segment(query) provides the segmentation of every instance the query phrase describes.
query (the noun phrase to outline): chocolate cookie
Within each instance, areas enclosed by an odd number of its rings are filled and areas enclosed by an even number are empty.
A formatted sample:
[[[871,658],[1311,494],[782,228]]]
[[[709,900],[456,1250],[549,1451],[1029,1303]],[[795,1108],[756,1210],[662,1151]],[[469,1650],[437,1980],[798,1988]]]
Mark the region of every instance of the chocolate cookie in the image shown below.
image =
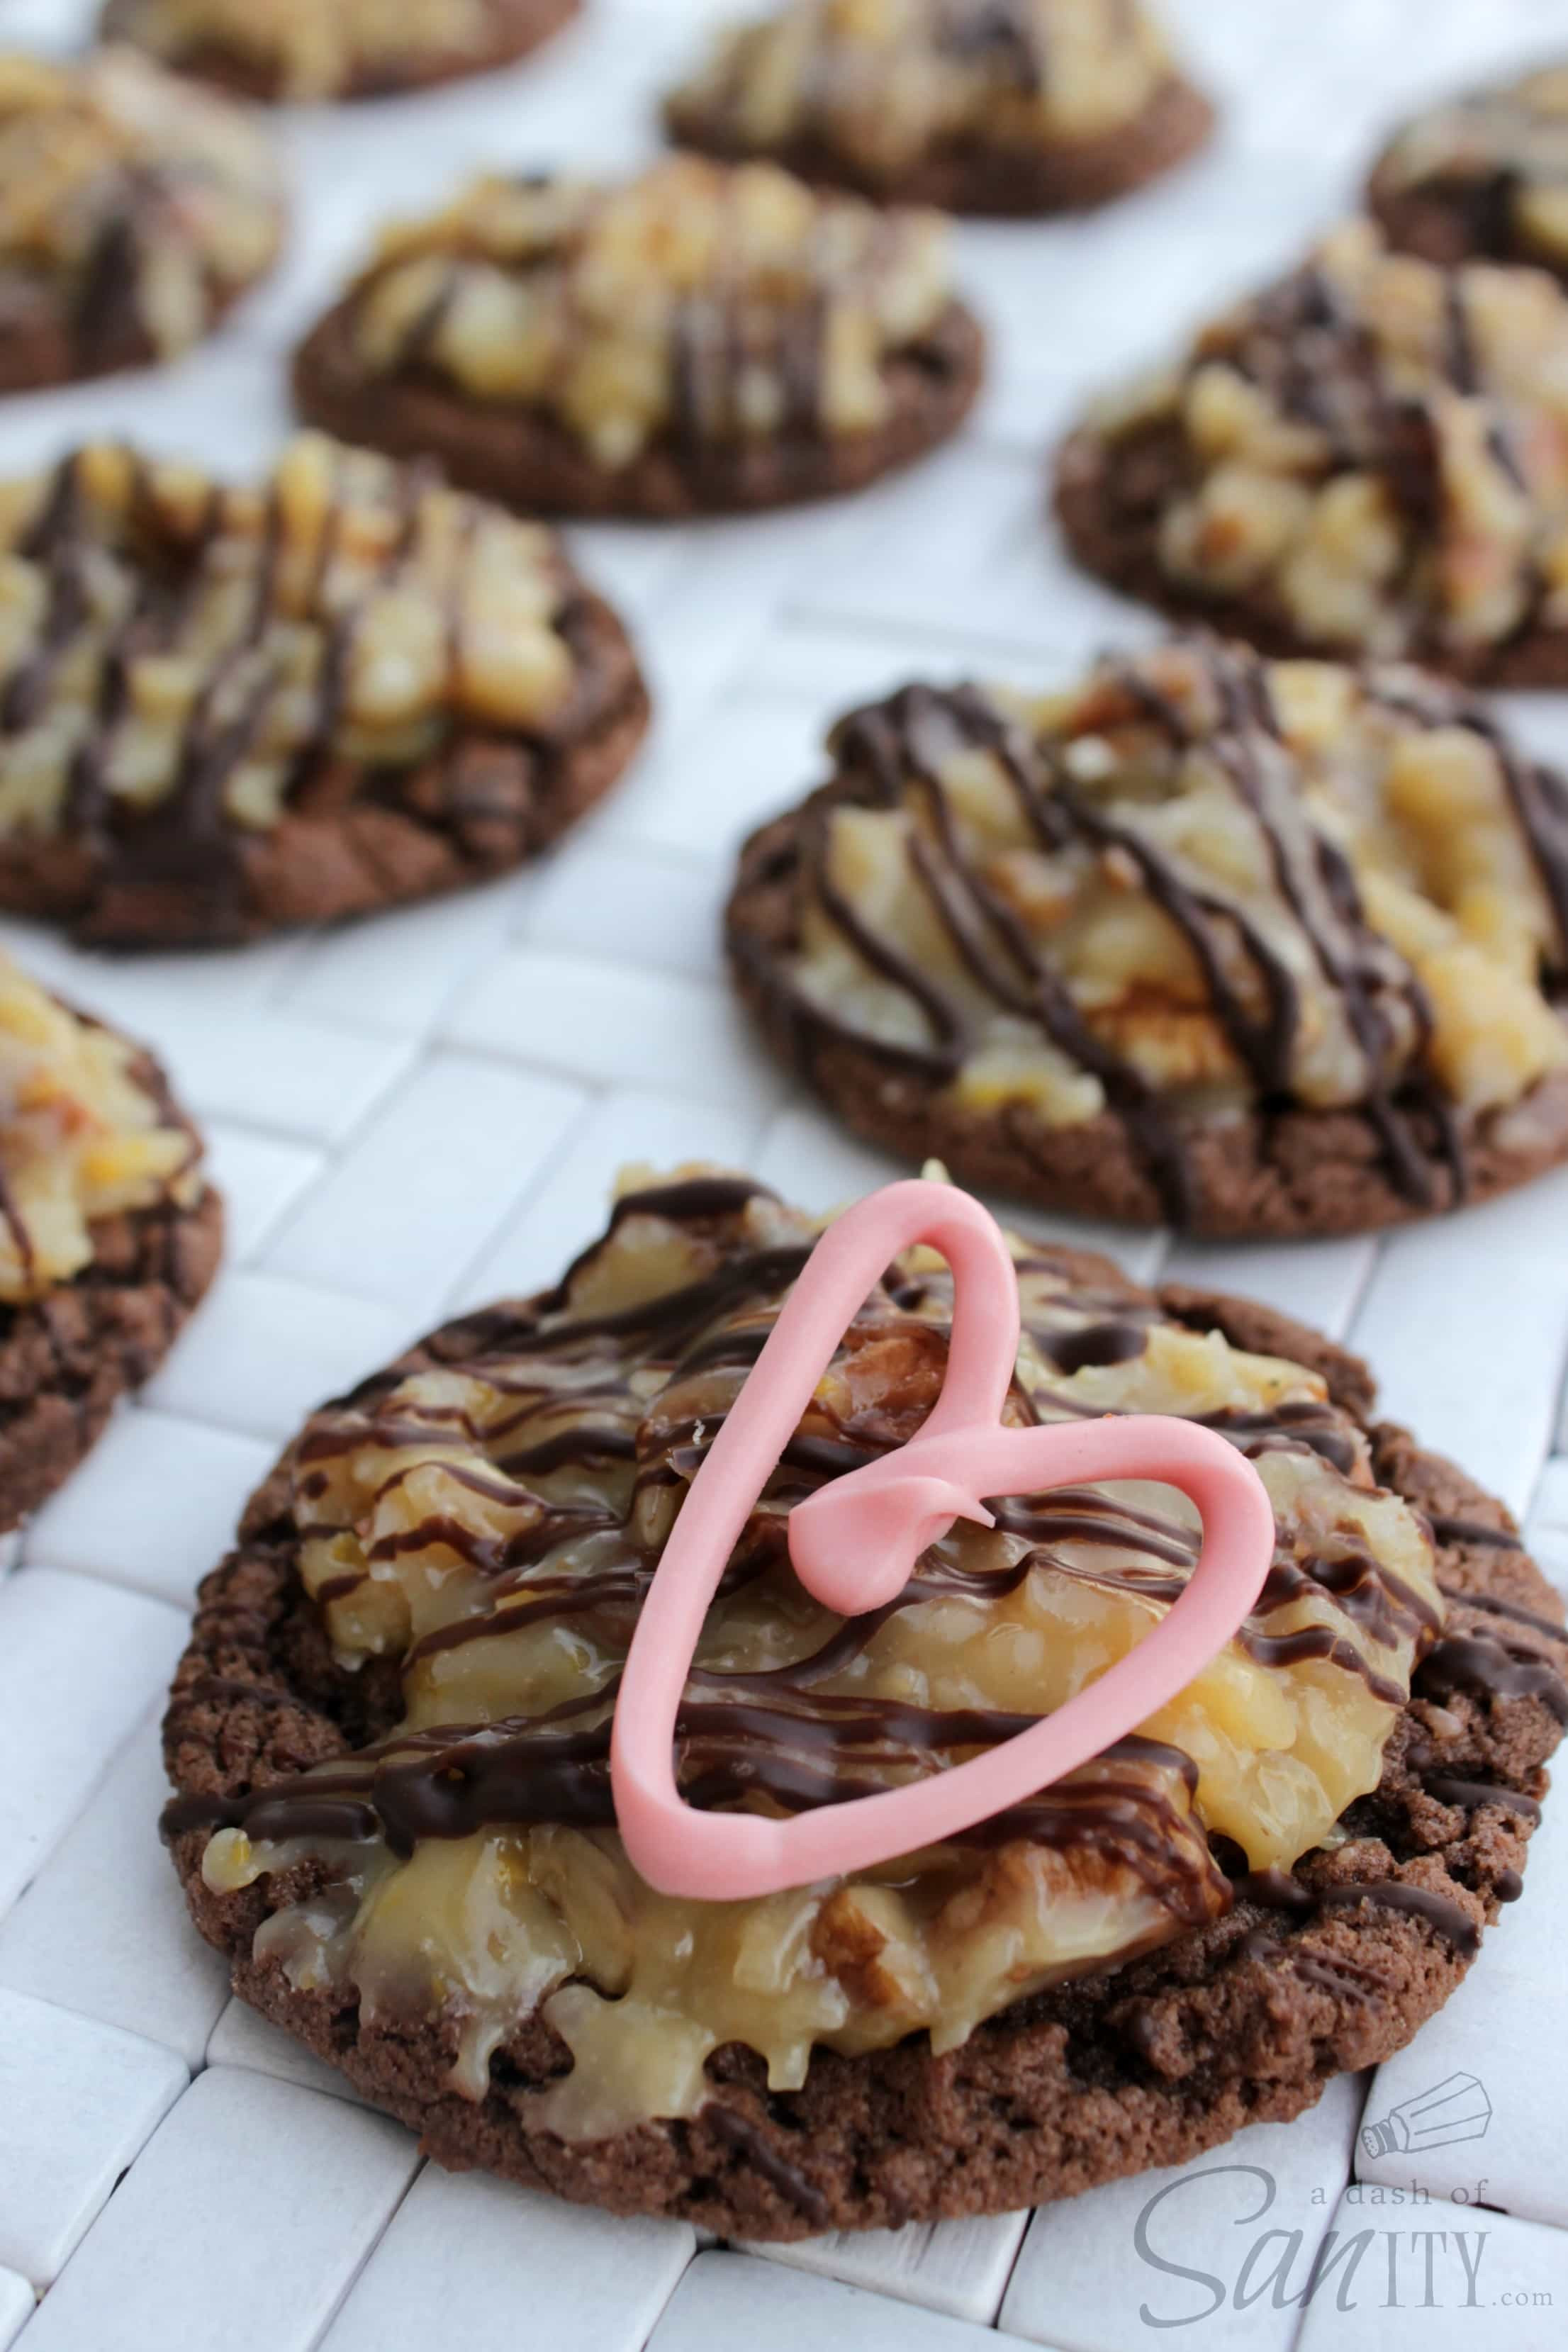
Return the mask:
[[[869,7],[832,0],[790,0],[774,16],[721,34],[706,63],[666,100],[665,126],[678,143],[725,158],[766,156],[812,182],[847,186],[874,198],[982,215],[1035,215],[1100,205],[1160,174],[1205,143],[1214,125],[1213,107],[1174,68],[1164,38],[1141,6],[1106,8],[1092,0],[881,0]]]
[[[271,149],[244,111],[122,48],[103,51],[70,66],[17,54],[0,54],[0,392],[31,389],[171,359],[204,336],[276,260],[286,222],[281,178]]]
[[[295,390],[301,413],[331,431],[404,456],[435,454],[457,481],[526,511],[589,516],[679,517],[700,511],[762,508],[855,489],[922,454],[955,429],[979,389],[983,347],[978,323],[949,290],[943,225],[931,213],[885,214],[847,196],[819,196],[771,165],[728,168],[683,156],[615,189],[555,179],[480,179],[433,219],[388,230],[377,258],[310,334],[296,358]]]
[[[164,1727],[174,1797],[163,1822],[198,1927],[229,1959],[235,1988],[458,2168],[479,2165],[569,2198],[765,2239],[1015,2208],[1192,2155],[1251,2122],[1298,2115],[1335,2072],[1387,2057],[1455,1988],[1519,1874],[1568,1703],[1562,1610],[1495,1502],[1373,1415],[1371,1376],[1341,1349],[1258,1307],[1129,1282],[1107,1258],[1015,1242],[1025,1332],[1005,1418],[1017,1423],[1129,1410],[1174,1412],[1225,1432],[1255,1463],[1276,1510],[1278,1549],[1257,1610],[1227,1648],[1154,1722],[961,1842],[781,1895],[706,1906],[658,1895],[630,1869],[616,1832],[606,1758],[618,1671],[671,1524],[819,1228],[750,1180],[692,1169],[620,1196],[608,1231],[548,1294],[464,1317],[311,1419],[246,1511],[237,1549],[206,1580]],[[888,1786],[1012,1736],[1128,1652],[1184,1590],[1197,1548],[1191,1507],[1164,1491],[1090,1486],[996,1503],[996,1528],[950,1532],[889,1607],[843,1622],[809,1599],[787,1563],[786,1514],[821,1483],[900,1445],[924,1422],[944,1379],[953,1288],[942,1262],[921,1250],[897,1259],[853,1321],[737,1544],[686,1685],[675,1760],[689,1802],[786,1812]]]
[[[105,36],[136,43],[179,70],[263,100],[303,102],[368,98],[413,90],[491,69],[530,53],[577,14],[583,0],[399,0],[395,9],[379,0],[269,0],[259,8],[253,0],[106,0],[100,22]]]
[[[1568,278],[1568,65],[1541,66],[1510,82],[1488,88],[1423,113],[1400,129],[1383,152],[1368,181],[1367,203],[1391,244],[1447,268],[1475,258],[1535,265]]]
[[[222,1202],[203,1179],[201,1139],[173,1100],[162,1070],[142,1049],[53,998],[0,954],[0,1530],[8,1530],[58,1486],[98,1438],[117,1400],[149,1379],[214,1276],[222,1244]]]
[[[735,981],[770,1037],[854,1129],[917,1161],[936,1153],[966,1181],[1062,1210],[1247,1236],[1353,1232],[1491,1195],[1568,1156],[1568,784],[1528,759],[1463,690],[1403,666],[1268,665],[1245,649],[1195,638],[1099,667],[1076,692],[1028,701],[996,691],[917,686],[845,719],[831,735],[832,780],[746,845],[727,923]]]
[[[649,701],[620,621],[574,572],[554,533],[444,488],[437,474],[300,435],[259,488],[224,488],[185,464],[144,462],[119,445],[83,447],[46,478],[0,487],[0,908],[68,924],[81,939],[126,948],[230,944],[288,924],[329,920],[430,896],[510,868],[551,843],[616,780],[645,732]]]
[[[1073,553],[1113,585],[1173,614],[1200,616],[1268,652],[1319,652],[1417,659],[1474,682],[1541,687],[1568,683],[1568,629],[1555,583],[1568,556],[1568,441],[1562,429],[1558,385],[1568,362],[1568,296],[1543,272],[1472,265],[1448,270],[1386,249],[1375,226],[1363,220],[1336,230],[1300,270],[1205,327],[1180,363],[1103,401],[1065,444],[1057,464],[1056,509]]]

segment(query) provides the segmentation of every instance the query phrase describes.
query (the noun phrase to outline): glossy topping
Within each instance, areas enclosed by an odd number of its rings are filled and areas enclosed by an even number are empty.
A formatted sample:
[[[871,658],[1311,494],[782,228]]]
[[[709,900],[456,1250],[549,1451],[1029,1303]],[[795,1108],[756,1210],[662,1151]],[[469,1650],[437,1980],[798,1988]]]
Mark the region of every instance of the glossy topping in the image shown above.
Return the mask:
[[[577,589],[553,533],[445,488],[431,476],[305,433],[288,445],[269,479],[258,488],[224,487],[186,463],[142,461],[119,445],[88,445],[49,475],[0,485],[0,837],[175,829],[193,855],[204,839],[266,831],[303,794],[341,791],[358,770],[414,772],[460,729],[549,734],[570,720],[576,663],[568,633]]]
[[[1568,625],[1568,295],[1546,274],[1478,263],[1449,270],[1386,248],[1369,222],[1352,222],[1326,239],[1305,268],[1206,327],[1179,366],[1140,383],[1090,414],[1089,436],[1111,449],[1107,490],[1144,540],[1166,595],[1224,605],[1303,645],[1394,657],[1410,652],[1471,666],[1527,631]]]
[[[323,100],[409,78],[424,59],[445,75],[487,63],[497,50],[498,0],[110,0],[109,17],[114,31],[182,67],[215,57],[238,62],[257,86],[279,98],[301,102]]]
[[[616,187],[561,179],[480,178],[432,219],[391,226],[352,298],[357,357],[374,373],[431,370],[476,400],[541,410],[565,428],[604,468],[626,467],[657,438],[730,444],[790,436],[862,436],[885,424],[892,406],[884,364],[930,332],[951,307],[943,222],[930,212],[881,213],[853,197],[818,195],[772,165],[729,167],[678,156]]]
[[[1165,41],[1141,6],[1105,0],[794,0],[773,16],[721,34],[704,67],[669,101],[672,128],[689,123],[743,152],[764,152],[802,140],[819,143],[849,160],[868,178],[893,182],[929,152],[954,145],[1027,149],[1111,132],[1139,117],[1172,74]]]
[[[1220,1433],[1172,1415],[1106,1415],[1022,1429],[1002,1427],[1022,1332],[1016,1269],[1002,1230],[978,1201],[947,1182],[908,1181],[885,1187],[836,1217],[817,1243],[701,1465],[667,1539],[623,1669],[611,1746],[612,1794],[619,1833],[631,1865],[661,1894],[718,1899],[763,1895],[885,1866],[905,1854],[981,1830],[1100,1757],[1180,1695],[1231,1640],[1257,1602],[1273,1556],[1275,1523],[1268,1496],[1256,1472]],[[988,1496],[1116,1480],[1168,1486],[1200,1514],[1201,1543],[1182,1596],[1128,1654],[1030,1728],[941,1772],[784,1820],[687,1805],[674,1785],[676,1727],[697,1644],[737,1543],[868,1289],[904,1251],[933,1252],[950,1271],[953,1305],[942,1388],[919,1432],[893,1452],[836,1478],[788,1513],[787,1552],[792,1573],[811,1601],[844,1617],[863,1617],[897,1604],[926,1552],[959,1524],[995,1528]]]
[[[0,952],[0,1301],[8,1308],[39,1298],[81,1272],[94,1258],[94,1222],[168,1201],[191,1206],[201,1193],[200,1148],[189,1129],[174,1119],[163,1098],[148,1086],[141,1050],[113,1032],[79,1016],[32,982],[7,956]]]
[[[1032,702],[996,692],[915,687],[842,720],[831,740],[838,774],[802,817],[797,941],[782,951],[742,943],[766,981],[817,1021],[927,1077],[954,1107],[1017,1110],[1057,1129],[1111,1113],[1126,1121],[1174,1217],[1186,1208],[1182,1135],[1192,1122],[1225,1122],[1254,1105],[1365,1109],[1395,1178],[1415,1199],[1433,1197],[1433,1170],[1464,1122],[1502,1115],[1568,1059],[1568,1034],[1557,1009],[1568,953],[1568,790],[1514,750],[1475,702],[1411,669],[1263,662],[1243,649],[1192,639],[1100,667],[1077,691]]]
[[[1416,118],[1394,139],[1379,161],[1373,186],[1380,201],[1428,197],[1449,215],[1451,238],[1458,249],[1480,256],[1542,264],[1561,273],[1568,270],[1568,65],[1552,64],[1531,70],[1514,82],[1475,92]]]
[[[1158,1410],[1220,1429],[1254,1461],[1277,1515],[1276,1553],[1258,1607],[1213,1664],[1128,1740],[963,1838],[878,1870],[750,1901],[700,1904],[655,1894],[630,1868],[613,1825],[610,1718],[628,1643],[676,1517],[819,1231],[750,1181],[693,1170],[623,1192],[608,1231],[544,1297],[474,1315],[307,1425],[289,1463],[300,1570],[343,1669],[396,1661],[405,1720],[386,1737],[240,1798],[175,1801],[169,1829],[212,1828],[202,1869],[216,1891],[275,1876],[257,1948],[300,1985],[356,1991],[363,2018],[451,2019],[459,2030],[454,2086],[482,2097],[497,2044],[537,2006],[574,2063],[535,2099],[535,2121],[578,2139],[702,2105],[708,2053],[735,2039],[763,2053],[775,2088],[801,2083],[815,2045],[865,2052],[925,2029],[940,2051],[1031,1990],[1167,1940],[1229,1907],[1207,1837],[1223,1832],[1257,1868],[1291,1864],[1376,1780],[1416,1652],[1440,1622],[1427,1532],[1403,1502],[1373,1486],[1364,1438],[1310,1371],[1163,1320],[1150,1297],[1014,1241],[1024,1328],[1005,1426]],[[996,1502],[994,1529],[962,1524],[931,1547],[893,1601],[847,1621],[813,1601],[788,1566],[786,1514],[830,1479],[888,1454],[921,1428],[942,1387],[952,1315],[952,1276],[930,1251],[903,1252],[856,1315],[743,1530],[708,1618],[677,1721],[677,1781],[690,1804],[784,1814],[893,1786],[1024,1731],[1126,1654],[1186,1590],[1198,1542],[1192,1507],[1163,1487],[1100,1485]]]
[[[0,54],[0,341],[67,335],[79,373],[147,355],[169,357],[197,341],[239,290],[270,267],[279,245],[283,217],[280,177],[268,145],[239,108],[164,73],[129,49],[110,48],[70,66],[17,54]]]

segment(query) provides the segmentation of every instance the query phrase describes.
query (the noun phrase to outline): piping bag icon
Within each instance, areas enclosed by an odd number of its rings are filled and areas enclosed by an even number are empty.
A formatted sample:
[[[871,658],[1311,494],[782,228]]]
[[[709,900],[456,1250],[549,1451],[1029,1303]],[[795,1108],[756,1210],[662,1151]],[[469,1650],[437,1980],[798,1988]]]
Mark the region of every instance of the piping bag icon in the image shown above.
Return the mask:
[[[1394,2109],[1379,2122],[1363,2126],[1360,2135],[1363,2149],[1369,2157],[1419,2151],[1479,2138],[1486,2134],[1493,2113],[1485,2087],[1474,2074],[1457,2074]]]

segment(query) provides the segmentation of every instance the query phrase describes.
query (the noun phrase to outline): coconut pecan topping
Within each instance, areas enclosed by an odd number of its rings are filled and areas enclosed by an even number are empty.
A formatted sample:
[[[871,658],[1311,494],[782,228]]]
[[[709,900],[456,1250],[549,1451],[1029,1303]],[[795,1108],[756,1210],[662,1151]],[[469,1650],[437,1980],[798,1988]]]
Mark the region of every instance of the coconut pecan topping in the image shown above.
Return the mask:
[[[0,384],[83,375],[176,353],[198,340],[238,293],[270,266],[279,245],[283,216],[280,178],[270,148],[240,108],[171,76],[127,48],[110,48],[69,66],[18,55],[0,55]],[[23,369],[28,352],[39,355],[36,367]]]
[[[951,308],[943,223],[931,212],[882,213],[856,198],[819,195],[772,165],[723,166],[682,155],[616,187],[561,179],[479,179],[432,219],[391,226],[352,297],[353,347],[363,368],[388,376],[431,371],[476,401],[537,409],[568,430],[603,468],[626,467],[656,438],[699,445],[756,442],[784,436],[863,436],[886,424],[892,404],[883,368],[891,355],[920,344]]]
[[[143,461],[119,445],[88,445],[50,474],[0,486],[0,835],[178,825],[188,833],[268,830],[308,782],[340,763],[411,771],[460,726],[548,733],[571,712],[575,661],[563,625],[574,589],[554,533],[445,488],[437,478],[305,433],[293,440],[262,487],[224,487],[184,463]]]
[[[795,0],[765,19],[722,34],[706,64],[669,100],[670,126],[721,137],[737,152],[764,152],[806,140],[848,158],[871,180],[893,184],[929,151],[953,144],[1023,149],[1100,136],[1135,121],[1173,70],[1163,37],[1142,7],[1087,0]]]
[[[1204,329],[1181,363],[1101,404],[1065,451],[1059,491],[1070,534],[1089,562],[1163,602],[1215,613],[1263,644],[1418,658],[1480,675],[1523,640],[1568,627],[1568,296],[1545,272],[1478,263],[1447,269],[1387,248],[1371,223],[1354,222],[1331,235],[1301,269]]]
[[[1568,271],[1568,66],[1556,63],[1535,68],[1513,82],[1477,91],[1416,118],[1390,142],[1373,174],[1372,195],[1393,228],[1419,224],[1425,246],[1440,244],[1447,257],[1474,257],[1539,263],[1561,274]]]
[[[1568,1061],[1562,1001],[1568,963],[1568,788],[1512,747],[1479,703],[1412,668],[1263,662],[1244,649],[1194,639],[1100,667],[1077,691],[1032,702],[998,692],[916,687],[843,719],[831,739],[837,773],[796,822],[793,937],[783,944],[736,932],[732,948],[752,977],[809,1027],[865,1044],[961,1112],[1019,1112],[1054,1129],[1112,1114],[1126,1122],[1173,1219],[1188,1213],[1187,1141],[1262,1107],[1363,1110],[1399,1188],[1425,1206],[1447,1200],[1463,1179],[1462,1140],[1479,1122],[1506,1119]]]
[[[201,1195],[200,1146],[190,1129],[172,1114],[139,1049],[119,1034],[79,1015],[28,978],[8,956],[0,953],[0,1302],[6,1309],[40,1297],[82,1271],[94,1257],[92,1225],[98,1220],[169,1202],[189,1207]]]
[[[1309,1370],[1183,1327],[1104,1269],[1014,1241],[1025,1330],[1005,1417],[1017,1422],[1155,1409],[1222,1429],[1255,1460],[1275,1506],[1279,1545],[1260,1602],[1232,1644],[1139,1734],[963,1841],[876,1872],[750,1902],[694,1904],[657,1895],[626,1864],[612,1811],[607,1745],[620,1664],[675,1516],[821,1228],[747,1178],[694,1169],[627,1178],[607,1230],[549,1294],[469,1317],[308,1423],[287,1465],[300,1576],[345,1675],[395,1661],[404,1715],[384,1736],[235,1797],[177,1799],[164,1820],[173,1835],[205,1829],[205,1881],[221,1894],[271,1881],[255,1953],[300,1985],[357,1994],[362,2019],[437,2019],[451,2036],[453,2087],[482,2099],[499,2042],[538,2009],[573,2063],[530,2099],[539,2126],[579,2140],[703,2105],[709,2053],[736,2041],[763,2054],[774,2089],[800,2085],[816,2046],[865,2053],[923,2030],[940,2052],[1031,1990],[1162,1943],[1227,1910],[1233,1896],[1208,1844],[1223,1833],[1259,1869],[1294,1863],[1378,1777],[1415,1658],[1441,1622],[1428,1532],[1404,1502],[1374,1486],[1364,1437]],[[1106,1486],[999,1501],[993,1531],[962,1525],[930,1549],[892,1605],[845,1622],[806,1597],[787,1560],[787,1511],[823,1482],[903,1443],[929,1414],[944,1378],[953,1287],[942,1260],[919,1249],[898,1259],[854,1319],[743,1531],[701,1636],[676,1731],[679,1782],[693,1804],[786,1813],[902,1781],[1009,1738],[1121,1657],[1184,1591],[1198,1546],[1192,1508],[1164,1489]]]
[[[226,64],[234,79],[263,95],[301,102],[337,98],[421,79],[476,69],[520,46],[507,36],[508,18],[521,12],[512,0],[107,0],[106,26],[181,69]],[[542,6],[542,30],[569,12],[564,5]]]

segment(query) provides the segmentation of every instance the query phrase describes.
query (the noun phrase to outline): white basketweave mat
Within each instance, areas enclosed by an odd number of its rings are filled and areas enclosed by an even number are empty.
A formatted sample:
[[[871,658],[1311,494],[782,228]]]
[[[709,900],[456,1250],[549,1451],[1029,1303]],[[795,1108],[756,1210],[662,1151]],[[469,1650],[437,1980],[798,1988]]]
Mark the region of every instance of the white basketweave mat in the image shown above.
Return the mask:
[[[207,1128],[233,1222],[226,1270],[170,1363],[25,1536],[0,1596],[0,2336],[43,2352],[451,2352],[478,2346],[591,2352],[795,2352],[807,2341],[874,2352],[958,2352],[1002,2340],[1090,2352],[1175,2343],[1207,2352],[1542,2352],[1568,2341],[1568,2000],[1556,1925],[1568,1902],[1568,1805],[1548,1808],[1526,1888],[1459,1995],[1378,2078],[1336,2082],[1315,2112],[1189,2167],[1029,2215],[755,2251],[702,2246],[680,2225],[617,2220],[421,2164],[414,2140],[227,1996],[218,1961],[195,1940],[157,1839],[157,1717],[196,1580],[224,1550],[243,1497],[304,1412],[455,1307],[546,1281],[593,1232],[619,1164],[717,1156],[825,1208],[893,1171],[845,1137],[758,1053],[730,1005],[716,956],[718,912],[735,843],[813,779],[822,728],[839,707],[915,675],[1060,679],[1102,645],[1148,638],[1150,620],[1069,572],[1043,521],[1043,454],[1084,390],[1164,344],[1217,296],[1274,270],[1349,202],[1378,129],[1415,100],[1568,41],[1561,0],[1168,0],[1194,64],[1228,109],[1217,148],[1175,177],[1089,221],[961,230],[962,273],[995,332],[991,390],[963,438],[903,478],[814,512],[665,529],[585,528],[579,551],[637,629],[660,708],[651,747],[609,803],[537,871],[448,903],[223,956],[109,962],[19,924],[3,933],[37,971],[154,1044]],[[264,463],[285,426],[284,355],[384,212],[424,205],[479,164],[629,164],[654,147],[652,97],[697,39],[709,0],[590,0],[584,21],[531,64],[413,100],[280,118],[300,209],[292,257],[219,338],[171,370],[0,404],[0,471],[26,468],[89,433],[114,433],[238,472]],[[1147,1276],[1158,1267],[1251,1291],[1349,1339],[1380,1370],[1386,1406],[1510,1501],[1548,1570],[1568,1580],[1568,1460],[1554,1457],[1568,1322],[1568,1170],[1499,1203],[1384,1240],[1221,1250],[1062,1224]],[[68,47],[85,29],[82,0],[0,0],[0,39]],[[1414,2111],[1414,2149],[1356,2168],[1363,2112]],[[1536,696],[1510,709],[1542,751],[1568,756],[1568,697]],[[1341,2259],[1305,2305],[1307,2269],[1331,2230]],[[1469,2137],[1422,2127],[1436,2093]]]

